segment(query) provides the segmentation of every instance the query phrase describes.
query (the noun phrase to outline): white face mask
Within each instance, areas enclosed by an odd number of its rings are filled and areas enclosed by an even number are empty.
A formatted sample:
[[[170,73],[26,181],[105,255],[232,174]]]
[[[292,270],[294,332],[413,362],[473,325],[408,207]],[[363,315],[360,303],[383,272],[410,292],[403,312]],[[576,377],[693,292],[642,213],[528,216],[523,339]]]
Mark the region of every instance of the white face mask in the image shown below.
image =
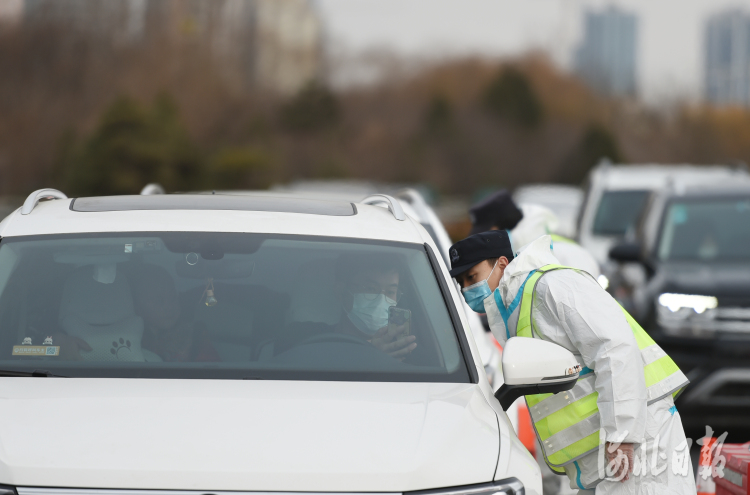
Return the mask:
[[[389,308],[396,305],[396,301],[391,300],[382,294],[377,295],[374,299],[367,299],[373,295],[370,294],[352,294],[353,298],[353,305],[351,311],[348,312],[348,317],[359,330],[368,335],[372,335],[378,330],[388,324]]]

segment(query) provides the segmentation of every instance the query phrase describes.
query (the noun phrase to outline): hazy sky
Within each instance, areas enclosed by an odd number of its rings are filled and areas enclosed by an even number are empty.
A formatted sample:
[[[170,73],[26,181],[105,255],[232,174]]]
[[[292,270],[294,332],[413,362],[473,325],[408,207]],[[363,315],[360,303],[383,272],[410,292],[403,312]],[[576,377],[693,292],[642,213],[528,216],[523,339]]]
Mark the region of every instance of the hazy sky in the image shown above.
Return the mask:
[[[326,26],[330,42],[355,53],[374,47],[387,48],[402,54],[432,57],[447,54],[479,53],[490,56],[514,55],[535,48],[544,48],[564,67],[568,67],[572,51],[580,39],[582,14],[586,8],[598,9],[612,4],[639,14],[639,40],[637,50],[639,86],[644,97],[651,102],[686,96],[697,99],[702,91],[703,45],[704,21],[708,15],[732,7],[750,12],[750,0],[624,0],[612,1],[590,0],[317,0]]]

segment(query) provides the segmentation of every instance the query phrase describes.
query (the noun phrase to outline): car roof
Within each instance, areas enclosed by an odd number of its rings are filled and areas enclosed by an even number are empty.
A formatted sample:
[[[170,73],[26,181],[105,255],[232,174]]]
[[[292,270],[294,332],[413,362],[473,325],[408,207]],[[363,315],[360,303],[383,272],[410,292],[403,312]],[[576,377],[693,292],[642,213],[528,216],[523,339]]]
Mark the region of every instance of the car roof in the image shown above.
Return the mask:
[[[362,200],[367,196],[374,194],[383,194],[377,191],[366,195],[362,195],[355,191],[338,191],[331,193],[324,192],[317,190],[308,190],[300,188],[298,189],[275,189],[271,191],[239,190],[215,191],[215,194],[219,194],[233,196],[246,196],[269,197],[296,199],[302,198],[310,200],[318,200],[335,201],[351,203],[357,203]],[[404,197],[404,193],[410,189],[404,189],[394,194],[395,199],[399,200],[401,206],[406,214],[421,223],[426,222],[421,213]],[[202,195],[213,193],[207,192],[198,193]],[[392,194],[388,190],[385,194]],[[414,193],[419,194],[415,190]]]
[[[304,213],[318,215],[343,216],[356,215],[356,209],[351,202],[339,201],[329,201],[297,197],[280,197],[272,196],[260,197],[256,195],[208,195],[174,194],[172,195],[146,195],[87,197],[73,199],[69,206],[72,211],[89,212],[152,210],[219,210],[260,211],[284,213]]]
[[[638,165],[605,165],[597,167],[593,172],[596,181],[601,183],[606,190],[631,190],[636,189],[651,190],[660,189],[667,186],[674,181],[679,181],[685,184],[695,184],[702,183],[708,180],[723,180],[739,178],[745,178],[750,180],[750,176],[744,168],[716,165],[707,166],[685,165],[673,165],[642,164]]]
[[[417,223],[408,217],[401,222],[387,209],[379,205],[354,204],[350,202],[313,200],[304,198],[278,197],[265,194],[245,194],[238,196],[216,194],[194,195],[175,194],[151,196],[115,196],[96,198],[59,199],[39,202],[26,216],[18,209],[0,222],[0,236],[5,237],[54,234],[178,231],[264,233],[340,237],[422,243],[426,240]]]
[[[750,181],[730,182],[724,181],[698,185],[693,184],[685,185],[678,183],[666,190],[665,194],[672,197],[704,197],[745,196],[750,195]]]

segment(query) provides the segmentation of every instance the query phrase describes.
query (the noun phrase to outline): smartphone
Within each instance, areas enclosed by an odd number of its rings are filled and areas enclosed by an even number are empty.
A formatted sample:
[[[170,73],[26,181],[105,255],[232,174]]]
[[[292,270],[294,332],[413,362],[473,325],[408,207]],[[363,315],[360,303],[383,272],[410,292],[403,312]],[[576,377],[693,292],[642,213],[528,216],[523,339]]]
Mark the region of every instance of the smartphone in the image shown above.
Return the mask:
[[[393,306],[389,308],[389,317],[388,319],[389,333],[396,332],[395,327],[405,327],[404,335],[410,335],[410,328],[411,310],[400,308]]]

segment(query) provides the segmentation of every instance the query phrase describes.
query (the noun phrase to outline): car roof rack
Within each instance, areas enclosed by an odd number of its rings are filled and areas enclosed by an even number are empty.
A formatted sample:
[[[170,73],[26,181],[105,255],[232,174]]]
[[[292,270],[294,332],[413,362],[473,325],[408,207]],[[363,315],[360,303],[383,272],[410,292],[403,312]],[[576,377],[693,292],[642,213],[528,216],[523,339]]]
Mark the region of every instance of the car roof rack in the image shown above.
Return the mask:
[[[24,202],[23,206],[21,208],[21,215],[27,215],[31,213],[39,202],[42,201],[57,199],[69,199],[65,194],[58,190],[49,188],[37,190],[31,193]]]
[[[396,220],[401,221],[405,221],[406,216],[399,202],[391,196],[382,194],[377,194],[366,197],[360,203],[367,205],[385,204]]]
[[[160,184],[156,183],[149,183],[141,189],[140,195],[161,195],[166,194],[164,188]]]

